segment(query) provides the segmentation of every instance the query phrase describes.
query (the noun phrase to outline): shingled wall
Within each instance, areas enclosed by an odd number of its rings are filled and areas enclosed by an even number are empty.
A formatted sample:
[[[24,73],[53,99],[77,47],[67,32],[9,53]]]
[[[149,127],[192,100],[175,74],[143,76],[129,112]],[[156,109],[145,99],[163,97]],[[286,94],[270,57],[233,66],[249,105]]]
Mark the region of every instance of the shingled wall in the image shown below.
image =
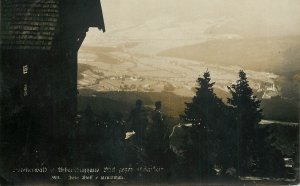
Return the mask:
[[[59,0],[1,0],[2,8],[2,25],[1,29],[2,45],[2,49],[32,49],[47,50],[51,49],[52,44],[55,35],[55,31],[57,27],[59,15]]]

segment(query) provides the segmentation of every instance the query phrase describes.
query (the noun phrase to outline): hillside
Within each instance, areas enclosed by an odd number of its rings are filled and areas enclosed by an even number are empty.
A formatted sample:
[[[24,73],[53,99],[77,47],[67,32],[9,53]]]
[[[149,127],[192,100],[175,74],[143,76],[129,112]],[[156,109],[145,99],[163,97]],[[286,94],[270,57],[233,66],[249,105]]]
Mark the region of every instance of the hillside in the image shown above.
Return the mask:
[[[126,117],[134,106],[137,99],[141,99],[146,107],[150,109],[154,109],[154,102],[158,100],[162,101],[162,109],[165,114],[172,117],[177,117],[183,113],[185,106],[184,102],[190,102],[192,98],[179,96],[173,93],[167,92],[148,92],[120,91],[100,92],[89,89],[80,89],[78,100],[78,110],[82,111],[86,109],[87,105],[90,105],[92,109],[95,113],[100,114],[104,111],[111,112],[111,113],[120,112]],[[296,102],[294,102],[291,100],[286,100],[278,97],[268,100],[262,100],[261,107],[263,110],[264,119],[296,122],[299,121],[299,114],[298,116],[299,107]],[[222,98],[224,102],[229,95],[217,89],[215,91],[218,96]]]
[[[235,65],[240,66],[245,69],[278,73],[300,69],[300,36],[288,36],[286,37],[254,38],[250,39],[213,40],[198,44],[175,48],[163,51],[159,54],[162,56],[174,57],[199,61],[209,64],[230,65]]]
[[[190,100],[191,98],[179,96],[172,93],[166,92],[161,92],[163,93],[157,92],[128,92],[122,91],[98,92],[93,90],[87,89],[81,89],[79,93],[78,100],[78,111],[83,111],[87,107],[88,103],[96,113],[100,113],[104,111],[113,112],[121,112],[126,116],[135,105],[135,101],[138,99],[141,99],[146,107],[150,108],[154,108],[154,102],[159,100],[162,101],[162,109],[168,116],[176,117],[183,112],[184,107],[184,103]]]

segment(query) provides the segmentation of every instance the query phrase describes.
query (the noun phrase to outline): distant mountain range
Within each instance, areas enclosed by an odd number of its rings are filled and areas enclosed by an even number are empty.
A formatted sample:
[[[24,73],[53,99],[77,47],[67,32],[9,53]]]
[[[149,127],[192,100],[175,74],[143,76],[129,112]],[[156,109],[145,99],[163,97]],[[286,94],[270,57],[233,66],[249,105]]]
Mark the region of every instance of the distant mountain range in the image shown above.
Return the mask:
[[[245,69],[260,71],[265,71],[277,73],[289,72],[290,71],[300,70],[300,36],[287,36],[285,37],[254,38],[252,39],[235,39],[213,40],[202,43],[187,46],[179,47],[163,51],[158,55],[194,60],[204,62],[208,64],[229,65],[238,65]]]

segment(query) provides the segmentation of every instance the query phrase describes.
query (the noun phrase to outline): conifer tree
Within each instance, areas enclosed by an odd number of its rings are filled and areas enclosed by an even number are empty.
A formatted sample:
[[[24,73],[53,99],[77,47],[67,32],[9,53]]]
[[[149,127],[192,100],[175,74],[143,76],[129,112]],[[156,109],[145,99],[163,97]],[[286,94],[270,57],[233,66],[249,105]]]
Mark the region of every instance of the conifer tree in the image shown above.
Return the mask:
[[[220,144],[220,138],[219,136],[222,132],[222,124],[221,120],[222,112],[224,105],[221,99],[219,99],[213,91],[213,86],[215,83],[211,81],[210,74],[207,70],[202,77],[199,77],[197,81],[199,85],[196,89],[196,94],[190,103],[186,103],[186,108],[184,113],[181,117],[182,120],[187,123],[187,122],[192,124],[192,127],[190,131],[191,145],[186,151],[186,158],[189,159],[189,166],[195,166],[196,172],[198,176],[215,174],[213,168],[217,161],[219,152],[218,152]]]
[[[211,82],[210,74],[207,70],[202,77],[199,77],[197,81],[199,85],[200,86],[196,88],[196,94],[193,98],[191,103],[186,103],[186,107],[185,112],[181,117],[184,121],[192,123],[195,126],[197,126],[201,128],[206,128],[210,129],[214,128],[214,124],[211,121],[217,118],[217,114],[220,114],[221,110],[224,105],[221,99],[217,97],[215,93],[213,91],[213,87],[215,83],[216,82]]]
[[[258,125],[262,118],[262,109],[260,109],[260,101],[253,94],[253,92],[249,85],[245,72],[241,70],[239,73],[239,80],[229,88],[232,97],[228,99],[228,103],[233,106],[236,125],[236,141],[238,158],[237,167],[238,174],[248,173],[252,171],[255,167],[256,157],[256,146],[256,132],[258,128]]]

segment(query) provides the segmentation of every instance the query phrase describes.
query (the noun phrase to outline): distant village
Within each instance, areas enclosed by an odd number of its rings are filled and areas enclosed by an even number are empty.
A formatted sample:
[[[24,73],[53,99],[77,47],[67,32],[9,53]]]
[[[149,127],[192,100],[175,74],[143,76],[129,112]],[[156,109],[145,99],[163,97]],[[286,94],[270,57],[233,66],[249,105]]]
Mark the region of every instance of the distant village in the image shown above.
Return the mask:
[[[135,74],[131,75],[123,74],[125,75],[106,75],[99,69],[95,68],[93,69],[89,69],[81,73],[82,77],[78,82],[78,88],[90,88],[99,91],[130,91],[153,92],[159,92],[166,91],[185,96],[192,96],[194,93],[194,88],[196,84],[195,80],[189,80],[185,79],[186,82],[183,82],[182,78],[170,78],[162,79],[158,77],[143,77],[139,75]],[[280,96],[280,87],[275,84],[275,77],[270,79],[273,81],[261,82],[253,80],[249,83],[253,90],[257,92],[261,97],[261,99],[270,99],[277,96]],[[220,82],[216,81],[216,88],[220,89],[225,92],[228,92],[227,86],[228,86],[232,83],[228,81],[222,81]]]

